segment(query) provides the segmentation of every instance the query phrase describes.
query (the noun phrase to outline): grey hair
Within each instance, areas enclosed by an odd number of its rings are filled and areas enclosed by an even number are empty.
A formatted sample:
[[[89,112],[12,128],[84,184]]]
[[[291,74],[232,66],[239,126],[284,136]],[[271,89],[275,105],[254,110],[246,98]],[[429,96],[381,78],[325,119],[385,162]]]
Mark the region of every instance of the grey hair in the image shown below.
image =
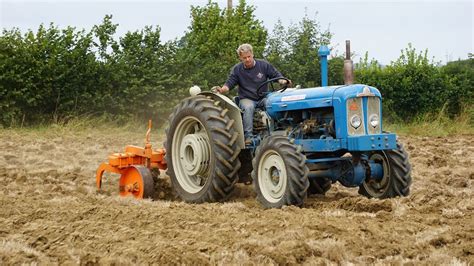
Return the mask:
[[[252,54],[253,54],[253,48],[250,44],[246,43],[242,44],[238,47],[236,51],[239,56],[242,54],[240,53],[249,52]]]

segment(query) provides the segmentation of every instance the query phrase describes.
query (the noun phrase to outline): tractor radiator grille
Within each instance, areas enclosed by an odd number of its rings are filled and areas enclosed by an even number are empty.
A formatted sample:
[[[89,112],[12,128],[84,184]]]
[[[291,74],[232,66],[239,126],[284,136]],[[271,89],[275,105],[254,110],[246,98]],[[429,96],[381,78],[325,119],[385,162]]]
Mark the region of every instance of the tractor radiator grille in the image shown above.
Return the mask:
[[[367,103],[368,115],[367,122],[368,134],[380,134],[381,132],[381,122],[380,103],[380,99],[377,97],[368,97]],[[376,126],[372,126],[370,122],[370,118],[372,117],[374,116],[378,117],[378,122]]]
[[[359,97],[348,99],[346,108],[347,112],[347,130],[349,135],[353,136],[369,134],[369,135],[381,133],[381,103],[380,98],[376,97],[368,96],[370,97]],[[361,123],[353,123],[356,119]]]

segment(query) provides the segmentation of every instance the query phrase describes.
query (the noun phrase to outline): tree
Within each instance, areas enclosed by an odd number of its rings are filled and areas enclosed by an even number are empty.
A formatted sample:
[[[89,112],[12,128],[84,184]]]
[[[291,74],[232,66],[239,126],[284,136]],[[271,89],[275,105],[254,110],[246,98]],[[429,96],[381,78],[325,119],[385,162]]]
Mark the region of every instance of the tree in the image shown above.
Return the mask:
[[[337,56],[328,60],[328,83],[330,86],[333,85],[340,85],[344,84],[344,57],[342,56]]]
[[[61,30],[52,24],[47,28],[41,24],[36,33],[30,30],[22,36],[17,28],[10,31],[4,31],[0,39],[0,69],[2,73],[0,80],[0,108],[2,112],[1,121],[4,125],[20,123],[27,123],[31,121],[41,122],[47,118],[57,120],[79,111],[81,103],[80,91],[86,88],[93,90],[94,76],[93,72],[87,70],[95,68],[95,56],[91,49],[92,36],[84,31],[77,31],[71,27]]]
[[[472,56],[468,59],[449,62],[441,68],[441,71],[447,78],[450,90],[446,91],[446,110],[449,115],[453,116],[462,112],[463,112],[463,108],[471,108],[467,111],[473,111],[474,99],[474,59]]]
[[[286,30],[282,24],[280,18],[275,25],[272,32],[267,39],[267,43],[265,51],[265,58],[274,66],[279,70],[285,72],[289,69],[288,65],[289,55],[291,51],[291,47],[287,41],[288,34]],[[286,73],[281,73],[284,75]]]
[[[3,32],[0,38],[0,100],[0,121],[2,125],[10,125],[48,121],[65,121],[70,117],[84,114],[89,115],[111,114],[117,117],[134,118],[139,117],[145,120],[152,118],[156,121],[163,122],[165,117],[180,95],[176,91],[182,84],[175,62],[176,45],[173,41],[162,45],[160,38],[160,28],[145,27],[142,31],[129,32],[117,42],[112,36],[118,26],[112,23],[111,16],[106,16],[102,24],[93,27],[92,32],[78,31],[71,27],[61,30],[52,24],[47,28],[41,24],[36,33],[31,30],[22,35],[18,29]]]
[[[175,48],[174,42],[161,43],[160,36],[161,28],[146,26],[143,30],[132,32],[127,32],[124,36],[120,38],[120,46],[116,56],[117,66],[116,70],[120,75],[121,79],[116,81],[120,88],[115,96],[116,113],[121,114],[128,113],[135,117],[139,117],[143,119],[148,119],[152,118],[160,124],[164,122],[169,111],[176,103],[179,93],[179,89],[182,85],[180,82],[181,76],[177,74],[177,70],[174,66]]]
[[[304,87],[313,87],[321,84],[319,59],[318,56],[318,50],[321,45],[329,45],[332,34],[327,30],[322,32],[318,22],[314,19],[309,18],[307,14],[301,20],[297,25],[291,24],[286,31],[279,20],[268,39],[268,44],[265,51],[266,56],[270,62],[274,63],[277,68],[285,75],[292,79],[296,84],[300,84]]]
[[[239,61],[236,52],[237,47],[243,43],[250,43],[254,48],[254,52],[257,57],[262,55],[264,49],[267,33],[261,22],[255,18],[254,13],[255,8],[246,4],[245,0],[240,0],[239,5],[231,10],[220,9],[217,3],[209,2],[205,7],[193,6],[191,9],[191,25],[188,31],[180,41],[180,48],[177,61],[181,63],[182,73],[186,73],[188,79],[191,83],[206,87],[222,84],[227,77],[232,66]]]

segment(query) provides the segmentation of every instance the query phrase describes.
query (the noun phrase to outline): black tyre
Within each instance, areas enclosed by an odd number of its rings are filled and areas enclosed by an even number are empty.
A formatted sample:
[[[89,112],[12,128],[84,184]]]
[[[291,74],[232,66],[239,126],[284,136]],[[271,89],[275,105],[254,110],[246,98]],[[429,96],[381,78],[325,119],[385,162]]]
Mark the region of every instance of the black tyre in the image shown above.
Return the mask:
[[[397,149],[384,152],[371,153],[369,159],[382,164],[384,174],[382,179],[378,181],[371,179],[365,180],[359,187],[359,194],[363,195],[370,198],[390,198],[398,196],[408,196],[410,191],[410,186],[412,181],[411,172],[411,164],[410,166],[408,155],[404,149],[402,144],[397,143]]]
[[[168,166],[167,174],[170,176],[172,185],[178,196],[186,202],[197,203],[223,201],[229,197],[238,179],[237,173],[240,167],[239,155],[241,148],[237,143],[238,133],[234,131],[233,126],[234,121],[229,118],[227,114],[228,110],[220,107],[219,102],[200,95],[185,99],[175,108],[169,119],[169,126],[166,130],[167,139],[164,144],[166,151],[166,159]]]
[[[258,201],[261,203],[264,208],[279,208],[285,205],[291,205],[302,206],[307,195],[307,191],[309,186],[309,181],[307,177],[309,171],[305,163],[306,158],[285,136],[269,136],[263,140],[261,144],[257,149],[253,164],[252,178]]]
[[[330,179],[326,178],[309,178],[309,181],[310,185],[308,191],[309,194],[319,194],[324,195],[331,187],[332,183]]]

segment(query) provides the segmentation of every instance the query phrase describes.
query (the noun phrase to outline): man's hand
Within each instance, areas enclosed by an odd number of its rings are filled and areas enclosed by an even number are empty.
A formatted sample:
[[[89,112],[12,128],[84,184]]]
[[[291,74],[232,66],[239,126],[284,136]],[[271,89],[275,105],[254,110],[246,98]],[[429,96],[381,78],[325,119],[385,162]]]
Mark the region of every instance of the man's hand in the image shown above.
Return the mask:
[[[226,94],[229,90],[229,88],[225,85],[221,87],[219,86],[214,86],[211,90],[211,91],[215,92],[214,91],[221,94]]]
[[[279,84],[283,85],[287,85],[289,87],[293,86],[292,85],[292,81],[290,80],[283,79],[279,79],[278,82]]]
[[[214,93],[218,93],[218,90],[222,87],[218,86],[214,86],[209,90]]]

